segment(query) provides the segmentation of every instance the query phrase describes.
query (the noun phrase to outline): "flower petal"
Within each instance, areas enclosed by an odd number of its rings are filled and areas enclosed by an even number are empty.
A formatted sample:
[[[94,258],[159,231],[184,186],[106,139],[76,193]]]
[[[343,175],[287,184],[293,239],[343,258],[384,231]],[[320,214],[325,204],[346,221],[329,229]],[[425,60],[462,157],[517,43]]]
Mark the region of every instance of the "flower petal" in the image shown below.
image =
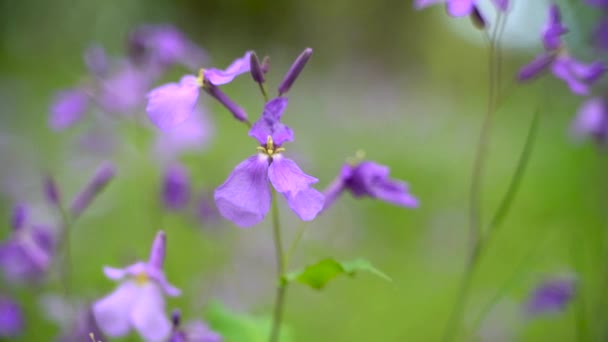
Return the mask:
[[[175,163],[166,168],[162,183],[161,194],[162,201],[166,209],[176,211],[184,209],[189,205],[190,200],[191,184],[188,170],[180,164]]]
[[[447,0],[447,10],[450,15],[455,17],[459,17],[469,15],[473,11],[475,0]]]
[[[188,75],[182,78],[179,84],[171,83],[157,88],[151,91],[148,95],[148,102],[146,110],[151,121],[160,129],[165,130],[177,125],[187,119],[193,112],[199,93],[199,86],[194,76]]]
[[[441,3],[445,3],[447,1],[445,0],[415,0],[414,3],[414,8],[418,10],[423,9],[427,7]]]
[[[545,72],[554,61],[556,57],[552,54],[548,53],[543,53],[535,58],[535,59],[526,65],[521,68],[518,74],[518,79],[521,83],[532,79],[538,77],[541,73]]]
[[[579,136],[591,135],[598,138],[604,138],[608,133],[608,107],[604,99],[597,97],[599,98],[592,98],[585,101],[578,111],[573,126],[574,133]]]
[[[268,102],[265,106],[262,114],[249,131],[249,135],[257,139],[261,145],[265,145],[267,141],[267,137],[271,136],[275,145],[279,146],[288,141],[293,141],[294,137],[292,130],[287,125],[283,124],[280,120],[288,103],[288,98],[278,97]]]
[[[151,75],[141,70],[130,64],[124,64],[119,70],[101,83],[100,93],[97,100],[100,105],[106,113],[117,114],[130,114],[137,108],[143,104],[146,92],[150,88]]]
[[[271,197],[270,189],[268,183],[268,161],[266,156],[260,154],[251,157],[240,163],[224,183],[215,190],[214,196],[217,207],[222,216],[241,227],[250,227],[262,221],[270,209]]]
[[[549,7],[549,15],[547,21],[543,30],[542,38],[544,46],[546,50],[550,51],[558,49],[561,45],[561,35],[562,35],[568,32],[568,29],[562,25],[561,20],[561,14],[558,6],[554,4]]]
[[[134,327],[143,339],[150,342],[163,341],[169,336],[171,329],[171,325],[165,313],[165,302],[160,288],[155,283],[146,283],[138,288],[139,293],[137,298],[133,303],[130,319]]]
[[[588,95],[589,91],[589,86],[581,80],[574,74],[572,60],[570,57],[560,57],[555,60],[551,67],[551,71],[557,78],[561,79],[566,82],[573,93],[579,95]]]
[[[104,266],[103,271],[107,278],[114,280],[120,280],[125,277],[128,273],[126,269],[115,268],[106,266]]]
[[[309,221],[314,219],[323,208],[325,198],[323,194],[313,188],[308,188],[295,193],[290,192],[284,195],[287,199],[289,207],[304,221]]]
[[[100,329],[107,335],[111,337],[120,337],[128,334],[130,327],[131,312],[133,305],[137,302],[140,295],[140,288],[132,281],[126,281],[120,285],[116,290],[109,295],[95,302],[92,308],[95,319]]]
[[[268,177],[275,189],[279,192],[284,194],[291,192],[295,194],[298,192],[309,188],[311,184],[318,182],[318,179],[315,178],[304,173],[295,162],[280,155],[275,155],[271,164],[268,170]]]
[[[49,125],[53,130],[60,131],[68,128],[72,126],[82,118],[88,107],[88,96],[83,89],[73,89],[64,91],[57,94],[51,108],[51,114],[49,120]]]
[[[236,77],[244,73],[248,73],[250,69],[250,57],[251,51],[247,51],[244,56],[233,61],[227,68],[223,70],[214,68],[204,70],[204,76],[206,80],[215,85],[219,85],[226,84],[230,82]]]

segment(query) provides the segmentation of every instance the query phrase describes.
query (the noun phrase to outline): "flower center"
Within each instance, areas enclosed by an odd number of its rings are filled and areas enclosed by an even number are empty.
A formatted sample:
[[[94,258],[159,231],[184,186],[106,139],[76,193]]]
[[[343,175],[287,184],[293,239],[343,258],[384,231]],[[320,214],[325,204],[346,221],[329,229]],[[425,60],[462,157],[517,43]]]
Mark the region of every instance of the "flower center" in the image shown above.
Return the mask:
[[[266,145],[257,147],[257,150],[266,155],[269,157],[273,157],[273,156],[278,154],[286,150],[284,148],[275,146],[273,140],[271,136],[268,136],[267,139]]]
[[[145,271],[144,273],[143,271],[142,271],[135,276],[135,280],[136,284],[141,285],[142,285],[146,284],[149,280],[149,278]]]
[[[196,81],[200,88],[204,86],[205,76],[205,70],[206,69],[202,68],[200,70],[199,68],[199,73],[197,79],[196,77]]]

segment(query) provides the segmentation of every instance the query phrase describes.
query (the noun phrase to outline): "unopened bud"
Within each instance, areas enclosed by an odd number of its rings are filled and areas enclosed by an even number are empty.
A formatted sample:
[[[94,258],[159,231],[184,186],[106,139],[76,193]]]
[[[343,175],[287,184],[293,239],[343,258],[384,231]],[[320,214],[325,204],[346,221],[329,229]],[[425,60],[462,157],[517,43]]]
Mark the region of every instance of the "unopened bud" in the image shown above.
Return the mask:
[[[70,214],[75,218],[81,215],[89,206],[93,200],[105,187],[113,178],[115,175],[115,168],[111,163],[107,162],[99,167],[89,182],[77,195],[74,199],[70,207]]]
[[[486,21],[485,19],[479,10],[477,6],[473,6],[473,9],[470,14],[470,19],[473,25],[477,28],[481,30],[485,29],[486,25]]]
[[[250,72],[252,77],[254,81],[260,84],[264,83],[265,82],[264,73],[262,69],[258,58],[255,52],[250,53]]]
[[[292,65],[286,74],[283,80],[278,87],[279,95],[280,96],[289,91],[289,90],[301,72],[312,55],[313,51],[311,48],[306,48],[297,58]]]

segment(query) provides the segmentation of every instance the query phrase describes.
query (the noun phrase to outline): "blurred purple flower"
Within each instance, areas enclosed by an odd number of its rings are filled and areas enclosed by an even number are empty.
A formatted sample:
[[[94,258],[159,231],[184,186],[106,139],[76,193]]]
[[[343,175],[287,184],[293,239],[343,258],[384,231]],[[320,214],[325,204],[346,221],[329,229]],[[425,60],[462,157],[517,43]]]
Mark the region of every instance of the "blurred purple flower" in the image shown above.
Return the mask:
[[[45,177],[43,184],[45,198],[52,207],[57,209],[61,209],[60,204],[60,194],[56,182],[50,175]]]
[[[576,290],[576,281],[572,278],[552,278],[554,279],[549,279],[540,284],[531,294],[526,304],[526,309],[527,313],[533,316],[542,314],[557,313],[562,312],[574,297]]]
[[[603,145],[608,137],[608,104],[604,98],[597,97],[586,100],[579,109],[572,127],[575,135],[580,136],[590,136],[597,142]]]
[[[132,31],[129,36],[129,49],[132,57],[136,63],[144,61],[164,67],[168,67],[174,64],[181,64],[190,69],[194,70],[199,66],[206,61],[207,57],[203,50],[185,37],[185,35],[176,28],[170,25],[143,25]]]
[[[72,126],[77,122],[82,119],[88,108],[89,98],[87,94],[83,89],[77,88],[73,89],[62,91],[57,94],[51,106],[49,121],[49,126],[56,131],[60,131],[68,128]]]
[[[211,223],[215,223],[219,217],[219,213],[215,205],[213,205],[213,198],[209,194],[205,192],[199,196],[196,206],[196,216],[200,222],[204,225]]]
[[[98,77],[104,77],[108,73],[109,69],[109,62],[108,57],[104,48],[100,45],[95,44],[86,49],[84,55],[84,60],[87,67],[90,72],[94,75]]]
[[[199,152],[203,151],[213,134],[213,127],[208,117],[204,111],[196,107],[191,115],[183,122],[175,126],[163,131],[159,131],[154,146],[154,152],[158,158],[164,161],[172,161],[176,159],[183,153],[190,151],[195,151]]]
[[[552,5],[549,10],[548,20],[543,30],[542,39],[545,51],[528,64],[521,68],[518,75],[518,81],[523,82],[528,81],[544,73],[550,69],[554,76],[566,82],[573,93],[579,95],[586,95],[590,92],[589,87],[599,80],[606,70],[605,66],[598,60],[589,64],[582,63],[568,54],[561,40],[561,36],[569,31],[561,22],[561,18],[559,9],[556,5]]]
[[[175,163],[166,168],[162,184],[162,201],[166,209],[176,211],[184,209],[189,205],[190,199],[191,185],[188,170],[180,164]]]
[[[6,338],[15,337],[21,333],[23,329],[24,325],[24,320],[22,312],[20,306],[15,302],[8,297],[0,296],[0,337]]]
[[[167,130],[185,121],[191,116],[198,98],[199,92],[201,85],[195,76],[187,75],[181,79],[179,84],[175,83],[170,83],[154,89],[148,95],[148,103],[146,109],[149,118],[156,126],[162,130]]]
[[[287,99],[279,97],[268,102],[265,106],[264,111],[260,118],[251,128],[249,135],[257,139],[261,146],[257,148],[260,153],[247,159],[238,165],[224,183],[216,189],[214,195],[217,207],[222,216],[243,228],[252,226],[262,221],[269,210],[272,198],[269,181],[277,192],[281,193],[286,197],[289,206],[301,219],[306,221],[314,219],[323,206],[324,196],[310,186],[319,180],[304,173],[294,161],[283,157],[281,152],[285,150],[281,147],[284,142],[293,141],[293,131],[279,121],[287,105]]]
[[[73,218],[77,218],[89,207],[92,202],[101,192],[114,177],[116,172],[114,165],[106,161],[99,166],[90,180],[80,191],[73,200],[70,207],[70,212]]]
[[[404,182],[391,179],[389,176],[390,169],[386,166],[380,165],[370,161],[364,161],[356,164],[347,164],[343,166],[341,171],[337,178],[332,182],[324,192],[326,198],[324,208],[324,210],[328,209],[338,198],[344,191],[348,191],[355,197],[370,197],[385,201],[396,205],[413,208],[418,207],[419,204],[418,199],[409,193],[408,185]]]
[[[423,9],[430,6],[438,4],[446,4],[446,9],[449,15],[455,17],[459,17],[471,15],[475,11],[477,7],[478,0],[414,0],[414,8],[418,10]],[[495,6],[499,11],[506,12],[508,9],[511,0],[492,0]]]
[[[46,273],[50,267],[52,254],[54,245],[50,227],[39,225],[27,225],[27,211],[23,205],[16,205],[13,209],[12,233],[5,242],[0,243],[0,266],[4,273],[5,278],[10,281],[19,283],[40,280]]]
[[[251,52],[247,52],[243,57],[236,60],[224,70],[217,69],[213,68],[209,69],[200,69],[199,76],[187,75],[182,77],[179,84],[175,83],[170,83],[153,89],[148,95],[148,103],[146,109],[148,116],[153,123],[162,130],[166,130],[183,122],[192,114],[199,95],[200,88],[205,86],[205,89],[230,82],[239,75],[248,72],[250,68],[250,56]],[[236,118],[240,117],[234,112]],[[219,100],[226,105],[226,103]]]
[[[148,71],[139,69],[135,66],[129,63],[123,63],[120,67],[107,78],[100,79],[99,87],[99,91],[96,95],[96,99],[101,108],[107,113],[112,114],[123,114],[130,113],[134,111],[144,104],[146,93],[150,86],[153,76]]]
[[[192,321],[181,328],[181,313],[175,309],[172,315],[173,329],[168,342],[221,342],[222,338],[220,335],[212,331],[206,324],[201,321]]]
[[[108,278],[122,281],[116,290],[109,295],[93,303],[93,313],[97,323],[102,331],[110,337],[119,337],[127,335],[131,329],[135,329],[145,341],[164,341],[169,335],[171,331],[171,325],[165,313],[165,305],[163,293],[169,296],[180,296],[180,290],[169,284],[165,277],[163,269],[166,247],[166,234],[160,230],[157,234],[153,244],[148,262],[138,262],[123,269],[104,267],[104,273]]]

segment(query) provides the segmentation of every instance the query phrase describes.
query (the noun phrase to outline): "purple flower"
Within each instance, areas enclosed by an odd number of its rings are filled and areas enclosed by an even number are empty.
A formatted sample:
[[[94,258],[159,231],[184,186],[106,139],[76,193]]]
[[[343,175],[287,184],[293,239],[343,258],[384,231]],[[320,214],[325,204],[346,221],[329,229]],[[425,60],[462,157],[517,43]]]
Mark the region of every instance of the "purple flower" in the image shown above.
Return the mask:
[[[221,342],[222,338],[220,335],[212,331],[206,324],[201,321],[194,321],[187,323],[184,327],[180,327],[181,323],[181,313],[175,309],[172,315],[173,326],[173,330],[168,342]]]
[[[389,168],[370,161],[364,161],[353,165],[349,164],[344,165],[339,175],[324,192],[326,199],[324,209],[328,209],[341,194],[345,190],[349,191],[354,197],[369,197],[379,199],[396,205],[413,208],[418,207],[418,199],[409,193],[408,185],[404,182],[389,178]]]
[[[197,101],[201,85],[195,76],[189,75],[182,77],[179,84],[171,83],[157,88],[148,93],[148,102],[146,110],[151,121],[160,129],[165,130],[175,126],[183,122],[190,117]]]
[[[170,210],[181,210],[188,206],[190,199],[190,180],[188,170],[181,165],[176,163],[168,167],[163,178],[162,191],[162,201],[165,207]]]
[[[144,70],[141,70],[129,63],[123,63],[110,77],[100,80],[99,91],[96,95],[96,99],[101,107],[106,113],[115,114],[120,114],[129,113],[133,111],[143,104],[145,96],[151,82],[152,76]]]
[[[544,73],[550,69],[554,76],[566,82],[570,88],[572,92],[578,95],[586,95],[590,92],[589,87],[595,83],[605,73],[606,69],[600,61],[593,62],[589,64],[582,63],[567,53],[561,40],[561,36],[569,31],[562,25],[560,12],[557,5],[552,5],[549,10],[548,20],[543,30],[542,39],[545,51],[528,64],[521,68],[517,78],[522,82],[528,81]]]
[[[167,67],[178,63],[183,65],[190,69],[194,70],[207,58],[205,52],[185,37],[183,33],[171,25],[144,25],[132,31],[129,37],[129,48],[131,53],[131,57],[137,62],[145,61],[160,65],[162,67]]]
[[[15,337],[20,334],[23,329],[24,323],[23,315],[20,306],[9,298],[7,297],[0,296],[0,337]]]
[[[608,136],[608,104],[604,98],[591,98],[586,100],[579,109],[573,124],[573,130],[576,135],[581,136],[590,136],[595,139],[598,143],[602,144],[605,143]]]
[[[225,182],[217,188],[214,195],[217,207],[221,215],[241,227],[250,227],[262,221],[269,210],[272,198],[269,181],[278,193],[282,193],[287,200],[289,206],[301,219],[306,221],[314,219],[323,206],[324,196],[310,186],[319,180],[304,173],[294,161],[286,158],[280,153],[284,151],[282,144],[289,141],[293,141],[293,133],[290,128],[279,121],[288,103],[288,99],[279,97],[268,102],[265,106],[264,111],[260,118],[251,128],[249,135],[257,139],[260,145],[258,154],[248,158],[237,166]]]
[[[183,76],[179,84],[173,83],[167,84],[154,89],[148,94],[148,103],[146,109],[148,116],[153,123],[162,130],[166,130],[184,121],[191,115],[197,101],[200,89],[203,85],[207,89],[215,89],[219,92],[217,85],[225,84],[230,82],[239,75],[250,71],[250,56],[251,52],[247,52],[243,57],[236,60],[224,70],[216,69],[201,69],[198,77],[191,75]],[[237,119],[242,121],[241,116],[245,116],[244,111],[230,101],[232,105],[226,107],[230,109],[238,107],[238,111],[233,113]],[[226,106],[226,101],[219,100]],[[223,98],[228,98],[224,94]]]
[[[415,0],[414,5],[415,9],[419,10],[436,4],[445,3],[447,11],[451,16],[458,17],[470,15],[472,12],[477,0]]]
[[[526,304],[526,311],[531,315],[535,315],[553,313],[558,313],[563,311],[575,295],[576,289],[576,283],[574,279],[570,278],[553,278],[545,281],[533,290]]]
[[[104,77],[108,73],[109,69],[109,61],[104,48],[100,45],[92,45],[85,51],[84,56],[85,63],[89,71],[94,75],[98,77]]]
[[[79,88],[63,91],[56,95],[50,110],[49,125],[54,131],[60,131],[68,128],[72,126],[77,122],[82,119],[88,108],[89,100],[88,96],[84,90]]]
[[[199,152],[203,150],[209,141],[213,134],[213,127],[207,115],[200,108],[195,108],[191,116],[183,122],[165,131],[159,131],[154,148],[155,155],[162,160],[169,161],[175,160],[183,153],[190,151],[195,151]]]
[[[110,337],[118,337],[127,335],[131,329],[135,329],[145,341],[163,341],[168,337],[171,331],[171,325],[165,314],[165,305],[163,293],[169,296],[176,296],[180,295],[180,290],[169,284],[164,275],[163,268],[166,246],[166,234],[160,230],[157,234],[153,244],[148,262],[138,262],[123,269],[105,267],[104,272],[107,277],[114,280],[121,280],[120,285],[113,293],[93,303],[93,313],[97,323],[102,331]]]
[[[27,224],[27,212],[22,205],[18,205],[13,208],[12,235],[6,240],[0,244],[0,268],[2,268],[5,278],[14,282],[23,282],[40,280],[46,273],[50,266],[54,243],[50,233],[51,229],[45,226]]]

